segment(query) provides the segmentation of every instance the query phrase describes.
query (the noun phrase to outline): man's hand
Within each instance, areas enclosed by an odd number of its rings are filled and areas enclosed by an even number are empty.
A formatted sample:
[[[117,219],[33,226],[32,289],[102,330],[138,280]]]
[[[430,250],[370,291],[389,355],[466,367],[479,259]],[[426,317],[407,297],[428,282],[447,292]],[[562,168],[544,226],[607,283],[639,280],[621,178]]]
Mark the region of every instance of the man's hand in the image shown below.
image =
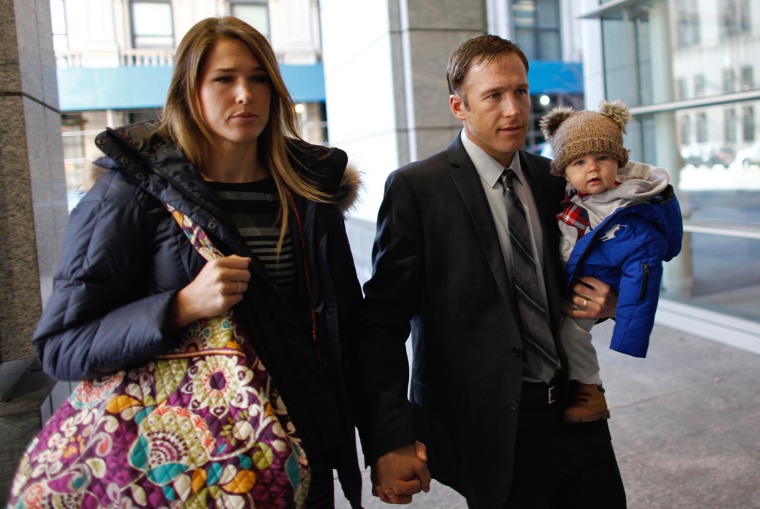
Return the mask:
[[[615,317],[618,296],[609,285],[593,277],[584,276],[575,283],[572,289],[573,293],[571,296],[573,307],[567,307],[563,308],[564,313],[572,318],[597,319],[611,317]]]
[[[422,491],[428,492],[430,488],[431,477],[426,464],[427,458],[425,445],[420,442],[395,449],[379,457],[372,470],[372,494],[380,498],[382,502],[393,504],[409,504],[412,500],[412,496]]]

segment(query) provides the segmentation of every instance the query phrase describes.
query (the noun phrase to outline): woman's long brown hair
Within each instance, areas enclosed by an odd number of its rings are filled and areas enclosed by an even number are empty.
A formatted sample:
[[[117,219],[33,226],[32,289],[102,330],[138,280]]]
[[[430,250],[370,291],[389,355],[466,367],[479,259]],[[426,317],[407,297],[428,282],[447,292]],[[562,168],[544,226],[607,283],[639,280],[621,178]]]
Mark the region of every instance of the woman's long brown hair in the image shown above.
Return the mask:
[[[199,95],[199,76],[206,57],[215,43],[224,38],[235,39],[246,45],[264,68],[269,77],[272,93],[268,123],[258,139],[258,157],[276,184],[280,202],[280,235],[278,245],[278,253],[287,230],[289,211],[286,189],[290,189],[296,194],[317,202],[329,202],[328,196],[303,178],[292,166],[288,158],[286,137],[300,139],[293,101],[281,75],[274,53],[268,41],[260,32],[238,18],[227,16],[207,18],[194,25],[183,38],[176,52],[173,73],[159,128],[160,135],[177,143],[191,162],[199,169],[203,168],[206,150],[214,150],[211,133],[203,118]]]

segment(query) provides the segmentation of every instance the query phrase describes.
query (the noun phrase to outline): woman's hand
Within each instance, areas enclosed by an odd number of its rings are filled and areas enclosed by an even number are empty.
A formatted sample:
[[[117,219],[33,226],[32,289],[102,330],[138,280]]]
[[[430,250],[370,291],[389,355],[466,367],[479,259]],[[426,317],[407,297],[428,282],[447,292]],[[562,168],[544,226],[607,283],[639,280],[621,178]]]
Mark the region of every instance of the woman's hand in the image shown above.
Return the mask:
[[[180,329],[199,319],[215,316],[223,313],[242,300],[251,277],[248,267],[252,259],[234,255],[220,258],[208,262],[192,282],[176,294],[171,310],[170,322],[173,328]]]
[[[572,289],[571,301],[574,307],[566,307],[562,309],[566,315],[574,318],[591,319],[597,320],[602,318],[615,317],[618,295],[610,286],[600,280],[592,277],[584,276],[575,283]]]

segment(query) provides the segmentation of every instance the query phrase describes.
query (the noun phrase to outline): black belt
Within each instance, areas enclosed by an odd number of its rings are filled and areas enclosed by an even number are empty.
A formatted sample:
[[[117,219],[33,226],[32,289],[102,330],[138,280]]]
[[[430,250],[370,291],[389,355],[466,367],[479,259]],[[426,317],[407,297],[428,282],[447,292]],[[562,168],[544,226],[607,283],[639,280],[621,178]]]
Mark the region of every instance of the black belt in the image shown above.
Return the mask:
[[[521,397],[521,402],[533,406],[540,405],[548,407],[557,404],[560,398],[560,391],[558,386],[553,384],[549,384],[542,382],[527,382],[522,382]]]

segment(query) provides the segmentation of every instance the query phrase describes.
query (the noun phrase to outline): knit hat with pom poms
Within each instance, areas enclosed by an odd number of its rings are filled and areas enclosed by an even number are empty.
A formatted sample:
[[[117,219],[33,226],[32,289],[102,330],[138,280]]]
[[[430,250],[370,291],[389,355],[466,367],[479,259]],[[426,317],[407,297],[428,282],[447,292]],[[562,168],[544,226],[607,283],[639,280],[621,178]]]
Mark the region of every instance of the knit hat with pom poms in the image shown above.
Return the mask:
[[[601,101],[598,113],[586,110],[576,111],[568,107],[558,107],[553,109],[540,120],[539,124],[554,153],[554,159],[551,167],[554,174],[563,176],[566,167],[574,160],[582,156],[593,153],[606,153],[616,160],[621,168],[627,164],[629,151],[623,146],[623,136],[628,122],[632,117],[625,103],[618,100],[613,102]]]

